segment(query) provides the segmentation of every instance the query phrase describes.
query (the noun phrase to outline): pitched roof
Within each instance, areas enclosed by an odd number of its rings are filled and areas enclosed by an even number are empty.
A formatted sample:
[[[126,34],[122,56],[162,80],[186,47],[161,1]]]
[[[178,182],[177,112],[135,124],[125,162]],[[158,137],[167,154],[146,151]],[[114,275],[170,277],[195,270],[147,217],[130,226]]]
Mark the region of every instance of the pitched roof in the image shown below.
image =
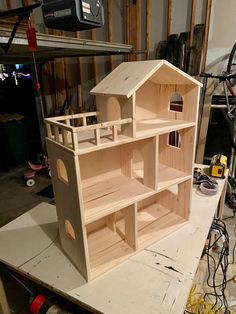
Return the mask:
[[[149,60],[145,61],[125,62],[121,64],[92,89],[91,92],[92,95],[107,95],[120,96],[129,98],[135,91],[149,79],[154,82],[158,84],[183,84],[201,86],[203,85],[198,81],[179,69],[168,62],[164,60]]]

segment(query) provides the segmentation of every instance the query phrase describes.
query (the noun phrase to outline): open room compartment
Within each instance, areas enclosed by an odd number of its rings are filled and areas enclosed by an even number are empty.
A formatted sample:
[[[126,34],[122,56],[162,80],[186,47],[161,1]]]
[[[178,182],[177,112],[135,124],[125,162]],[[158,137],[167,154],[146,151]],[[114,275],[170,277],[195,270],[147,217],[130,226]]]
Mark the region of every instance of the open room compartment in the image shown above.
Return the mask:
[[[134,253],[137,247],[137,234],[136,211],[136,205],[133,204],[115,213],[111,214],[92,223],[86,226],[90,269],[90,275],[92,279],[100,275],[126,259]]]
[[[190,179],[181,183],[173,185],[165,190],[154,195],[139,202],[137,205],[138,212],[137,217],[138,239],[138,249],[142,249],[148,246],[178,229],[188,220],[190,209],[192,180]]]
[[[191,127],[189,128],[183,129],[166,133],[159,136],[158,164],[158,183],[157,181],[158,190],[162,190],[169,186],[183,181],[187,179],[192,177],[193,165],[194,146],[195,132],[195,127]]]
[[[153,137],[146,139],[132,142],[132,143],[121,145],[81,155],[78,156],[81,176],[82,196],[84,207],[85,223],[87,224],[114,212],[135,202],[155,193],[156,188],[157,166],[157,138]]]
[[[162,133],[169,130],[170,131],[195,125],[196,119],[196,103],[198,95],[198,86],[190,85],[179,84],[163,84],[158,77],[159,72],[148,79],[136,92],[136,111],[135,115],[136,121],[136,135],[139,136],[148,135],[154,133]]]

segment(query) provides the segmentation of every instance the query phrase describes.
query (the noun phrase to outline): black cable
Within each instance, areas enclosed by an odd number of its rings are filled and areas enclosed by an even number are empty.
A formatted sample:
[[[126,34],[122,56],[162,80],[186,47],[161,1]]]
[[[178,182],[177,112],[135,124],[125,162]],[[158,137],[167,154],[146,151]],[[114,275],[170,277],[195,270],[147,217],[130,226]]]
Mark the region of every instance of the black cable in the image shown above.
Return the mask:
[[[203,253],[207,256],[208,276],[206,282],[209,287],[213,289],[212,293],[209,292],[204,294],[204,300],[209,297],[214,297],[215,301],[211,309],[218,310],[222,309],[223,306],[226,311],[228,308],[228,302],[225,293],[227,282],[226,274],[227,274],[229,250],[229,236],[226,227],[225,223],[221,220],[217,219],[214,219],[211,228],[209,235],[209,243],[205,248]],[[218,262],[211,253],[212,248],[217,244],[219,240],[222,240],[223,242],[221,250],[218,255]],[[222,279],[220,283],[216,284],[216,276],[221,270],[222,275]],[[212,242],[213,231],[217,231],[220,235]],[[213,270],[212,272],[211,267]]]

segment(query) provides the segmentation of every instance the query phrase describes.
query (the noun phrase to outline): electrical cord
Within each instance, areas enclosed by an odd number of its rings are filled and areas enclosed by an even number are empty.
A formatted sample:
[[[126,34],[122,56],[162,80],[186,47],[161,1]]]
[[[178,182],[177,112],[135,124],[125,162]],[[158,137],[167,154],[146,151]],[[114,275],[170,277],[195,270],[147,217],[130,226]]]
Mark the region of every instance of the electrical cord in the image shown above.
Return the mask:
[[[225,224],[222,220],[214,219],[209,235],[209,243],[205,248],[204,253],[207,257],[208,273],[207,281],[206,282],[209,287],[213,289],[213,293],[207,292],[204,296],[204,300],[208,299],[213,297],[214,301],[212,308],[213,309],[218,311],[224,309],[226,312],[228,309],[228,303],[227,299],[225,295],[225,291],[227,282],[226,273],[227,275],[227,269],[229,264],[228,260],[229,252],[229,236]],[[222,247],[218,255],[218,262],[212,254],[212,249],[218,244],[221,239],[222,241]],[[220,272],[222,276],[221,280],[217,285],[216,281],[216,277]],[[219,232],[219,235],[216,239],[212,241],[214,232]],[[210,264],[210,258],[214,262]]]
[[[226,279],[227,269],[229,264],[228,260],[229,252],[229,236],[224,222],[218,219],[214,219],[208,237],[208,243],[205,247],[203,252],[203,256],[205,255],[207,260],[208,276],[207,275],[206,283],[212,291],[204,293],[195,293],[195,288],[193,287],[191,289],[185,313],[192,314],[198,314],[202,313],[207,314],[222,313],[230,313],[228,307],[228,303],[227,299],[225,295],[225,291],[227,283],[227,277]],[[213,252],[214,248],[219,247],[221,244],[221,248],[218,254],[218,259]],[[235,232],[236,234],[236,227]]]

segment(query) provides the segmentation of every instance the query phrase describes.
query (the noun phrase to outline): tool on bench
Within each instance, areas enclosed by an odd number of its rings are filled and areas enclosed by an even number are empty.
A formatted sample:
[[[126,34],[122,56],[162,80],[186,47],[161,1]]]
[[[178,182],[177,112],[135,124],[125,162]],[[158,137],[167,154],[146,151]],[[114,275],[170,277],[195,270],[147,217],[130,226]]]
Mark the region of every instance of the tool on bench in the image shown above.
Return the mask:
[[[227,157],[220,153],[218,154],[213,156],[211,161],[210,168],[210,176],[220,178],[225,178],[225,174],[227,166]]]
[[[193,181],[193,183],[199,185],[199,188],[202,193],[208,195],[213,195],[217,193],[218,189],[218,184],[215,180],[210,178],[210,177],[203,173],[202,172],[201,168],[194,168]]]

